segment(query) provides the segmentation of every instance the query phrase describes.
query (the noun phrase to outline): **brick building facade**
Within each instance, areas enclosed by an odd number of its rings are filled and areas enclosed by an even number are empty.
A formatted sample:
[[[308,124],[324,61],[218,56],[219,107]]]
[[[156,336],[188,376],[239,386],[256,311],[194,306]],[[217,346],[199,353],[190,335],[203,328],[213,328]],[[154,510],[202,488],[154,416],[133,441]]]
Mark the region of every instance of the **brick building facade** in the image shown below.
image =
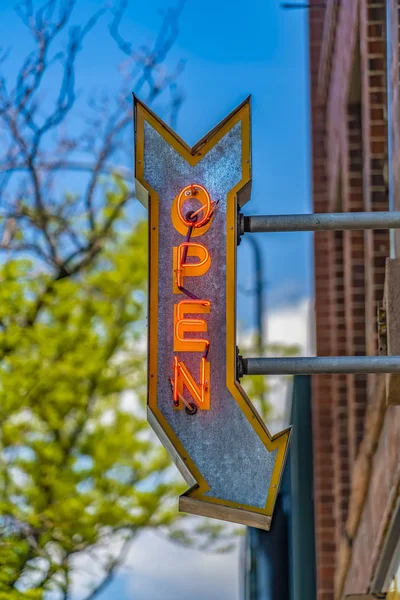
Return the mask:
[[[392,205],[400,210],[400,167],[399,26],[400,0],[310,0],[309,18],[314,212],[385,211]],[[312,391],[314,454],[314,488],[318,600],[340,600],[353,594],[387,591],[400,562],[400,405],[400,389],[396,376],[322,375],[313,377]],[[322,232],[315,234],[315,283],[316,349],[318,355],[376,355],[380,351],[399,355],[400,329],[396,329],[396,309],[400,314],[399,274],[400,234],[378,231]],[[378,338],[377,304],[385,298],[388,306],[387,320],[388,340]]]

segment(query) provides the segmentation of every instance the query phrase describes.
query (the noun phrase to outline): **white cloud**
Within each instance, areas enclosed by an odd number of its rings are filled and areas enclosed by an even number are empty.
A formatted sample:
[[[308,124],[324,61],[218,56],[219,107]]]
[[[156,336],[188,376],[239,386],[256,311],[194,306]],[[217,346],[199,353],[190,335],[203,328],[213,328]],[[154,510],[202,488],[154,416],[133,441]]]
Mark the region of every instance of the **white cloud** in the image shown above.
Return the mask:
[[[137,600],[188,600],[239,600],[238,564],[239,549],[227,554],[215,554],[182,548],[161,538],[151,531],[142,534],[133,547],[130,553],[125,571],[128,575],[128,584],[127,597],[131,597]]]
[[[312,315],[312,302],[306,298],[297,304],[284,306],[280,309],[270,311],[265,317],[265,328],[267,341],[271,344],[288,345],[297,345],[299,349],[299,354],[305,356],[313,354]],[[287,425],[283,420],[288,403],[288,398],[291,392],[291,380],[280,376],[268,376],[268,384],[271,389],[268,399],[273,409],[273,418],[268,421],[267,426],[273,435]],[[239,334],[239,346],[244,355],[250,356],[254,342],[254,330],[242,330]]]
[[[158,536],[155,532],[147,531],[141,534],[135,542],[124,565],[113,583],[100,595],[99,600],[124,600],[131,597],[137,600],[216,600],[240,600],[240,537],[236,549],[231,553],[219,555],[183,548]],[[299,304],[273,311],[267,317],[268,340],[272,343],[297,344],[302,355],[312,355],[312,336],[310,327],[312,306],[310,300],[306,299]],[[276,421],[267,424],[272,433],[281,428],[282,424],[279,420],[286,402],[287,388],[281,384],[271,394],[271,402],[275,408]],[[124,395],[124,406],[134,411],[137,409],[137,399],[134,393]],[[83,573],[76,581],[76,588],[83,591],[89,575]],[[251,336],[251,331],[243,331],[240,337],[240,347],[244,349]],[[279,378],[270,378],[270,382],[277,382]],[[76,598],[82,597],[78,592]]]
[[[312,340],[310,325],[312,321],[311,316],[311,303],[309,299],[305,299],[297,305],[284,307],[283,309],[271,312],[267,319],[267,326],[268,338],[270,342],[288,345],[297,345],[299,348],[299,354],[304,356],[311,355]],[[269,376],[269,384],[273,387],[269,397],[270,402],[273,408],[275,419],[269,423],[267,425],[271,433],[275,434],[287,425],[287,416],[288,404],[290,407],[291,384],[292,380],[283,378],[278,376]]]
[[[99,595],[99,600],[126,600],[131,597],[137,600],[212,600],[239,600],[239,548],[243,538],[239,537],[236,549],[229,553],[216,554],[185,548],[163,538],[151,531],[143,531],[134,543],[123,566],[119,569],[118,574],[109,586]],[[98,561],[88,556],[81,556],[75,562],[74,593],[73,597],[77,600],[86,597],[93,584],[100,576]],[[107,550],[117,550],[118,545],[115,540]],[[107,551],[103,550],[98,555],[98,560],[105,558]],[[191,517],[192,522],[198,517]]]
[[[310,299],[306,298],[297,304],[287,305],[282,308],[271,311],[264,317],[264,321],[266,334],[264,342],[267,342],[271,344],[298,345],[302,354],[311,353],[312,343],[312,330],[310,326],[312,319],[310,318],[311,312],[311,303]],[[241,349],[248,349],[253,345],[255,329],[245,329],[239,325],[238,341]]]
[[[123,411],[136,416],[145,416],[145,410],[144,406],[135,390],[131,389],[130,390],[124,391],[121,395],[120,402],[120,406]]]
[[[273,343],[281,343],[290,345],[295,344],[299,346],[302,354],[311,353],[312,343],[312,339],[310,322],[311,303],[309,299],[304,299],[299,304],[285,307],[280,310],[276,310],[271,312],[266,319],[268,340]]]

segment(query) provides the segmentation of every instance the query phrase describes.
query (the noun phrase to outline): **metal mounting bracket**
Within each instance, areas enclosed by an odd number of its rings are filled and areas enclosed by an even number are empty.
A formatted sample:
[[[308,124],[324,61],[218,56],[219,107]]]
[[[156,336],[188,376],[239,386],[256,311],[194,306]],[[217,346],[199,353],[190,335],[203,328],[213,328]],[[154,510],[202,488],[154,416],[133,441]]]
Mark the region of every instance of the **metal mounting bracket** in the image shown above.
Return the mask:
[[[239,211],[237,220],[238,238],[240,244],[240,236],[245,233],[346,230],[400,229],[400,211],[374,212],[322,213],[308,214],[245,216]],[[301,357],[295,358],[244,358],[237,352],[237,371],[238,377],[242,375],[315,374],[342,373],[400,373],[400,356],[388,356],[384,355],[376,356]],[[378,325],[380,337],[380,353],[385,353],[386,318],[382,307],[378,313]]]
[[[385,212],[358,212],[336,213],[294,214],[282,215],[260,215],[246,216],[240,213],[238,217],[238,234],[264,232],[284,232],[307,231],[350,230],[396,229],[400,228],[400,211],[387,211]]]

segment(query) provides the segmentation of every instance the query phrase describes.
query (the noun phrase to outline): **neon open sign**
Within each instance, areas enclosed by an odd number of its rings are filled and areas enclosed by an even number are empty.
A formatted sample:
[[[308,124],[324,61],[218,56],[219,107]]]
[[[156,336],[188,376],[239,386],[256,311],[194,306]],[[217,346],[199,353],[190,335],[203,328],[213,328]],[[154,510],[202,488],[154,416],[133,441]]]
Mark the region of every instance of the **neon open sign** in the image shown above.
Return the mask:
[[[174,294],[183,294],[187,297],[174,305],[174,352],[200,352],[198,385],[195,378],[179,355],[174,355],[173,376],[170,380],[172,388],[174,407],[180,409],[184,407],[189,414],[195,414],[198,408],[205,410],[210,409],[210,391],[211,387],[209,354],[210,344],[209,338],[204,338],[197,335],[207,332],[207,321],[197,316],[210,313],[211,303],[208,299],[198,297],[195,293],[187,288],[186,278],[204,276],[211,267],[210,253],[205,245],[198,241],[194,242],[192,238],[198,239],[210,226],[217,203],[211,201],[210,196],[205,187],[198,184],[192,184],[183,188],[172,204],[171,213],[172,222],[178,232],[185,235],[184,241],[173,249],[173,262],[172,285]],[[186,212],[184,206],[194,202],[200,203],[200,207],[195,210],[189,208]],[[190,399],[185,396],[186,389]]]
[[[204,515],[268,529],[278,490],[290,434],[288,429],[272,437],[238,382],[236,375],[235,295],[236,287],[237,207],[249,199],[251,175],[250,128],[250,102],[246,101],[192,149],[140,102],[135,100],[135,168],[137,197],[149,208],[149,289],[148,420],[191,488],[179,498],[179,510],[199,515]]]

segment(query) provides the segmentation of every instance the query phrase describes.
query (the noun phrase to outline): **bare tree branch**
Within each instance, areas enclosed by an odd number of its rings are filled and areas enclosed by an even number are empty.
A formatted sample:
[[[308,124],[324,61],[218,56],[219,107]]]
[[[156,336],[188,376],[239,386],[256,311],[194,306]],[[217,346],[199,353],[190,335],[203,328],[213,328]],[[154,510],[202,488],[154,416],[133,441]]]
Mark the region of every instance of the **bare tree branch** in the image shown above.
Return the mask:
[[[71,171],[92,173],[96,165],[93,162],[63,159],[55,161],[37,161],[37,169],[44,172],[67,171]],[[105,163],[99,170],[99,175],[111,176],[116,174],[122,177],[127,183],[131,183],[133,179],[133,170],[123,165],[115,165]],[[27,171],[28,169],[27,165],[9,162],[9,163],[0,164],[0,173],[14,173],[18,171]]]
[[[125,560],[135,536],[136,531],[130,531],[126,538],[118,555],[113,559],[109,563],[107,567],[107,573],[103,579],[100,583],[96,585],[96,588],[85,597],[84,600],[95,600],[99,595],[111,582],[115,575],[116,571],[121,565]]]
[[[182,61],[170,70],[166,66],[166,61],[179,32],[178,23],[186,0],[177,0],[177,5],[164,11],[159,32],[153,44],[136,47],[123,32],[123,20],[128,7],[128,0],[117,0],[113,6],[101,6],[81,27],[73,23],[76,0],[20,0],[15,9],[32,43],[32,48],[21,63],[12,82],[4,71],[9,52],[0,48],[0,248],[3,260],[12,260],[17,256],[30,258],[37,269],[48,274],[27,312],[20,320],[23,327],[32,328],[46,309],[58,281],[76,276],[95,263],[104,248],[117,232],[123,216],[129,218],[129,206],[134,196],[133,189],[131,124],[132,120],[131,91],[141,94],[148,103],[164,96],[173,125],[183,98],[177,82],[184,66]],[[77,61],[87,39],[100,22],[108,18],[110,38],[120,51],[123,61],[119,69],[121,83],[117,93],[92,95],[85,109],[80,98],[76,74]],[[45,528],[13,524],[18,540],[26,541],[26,550],[20,553],[13,585],[17,586],[30,570],[35,559],[50,559],[39,542]],[[50,560],[47,571],[44,566],[42,584],[57,587],[65,600],[70,597],[71,589],[69,560],[75,550],[64,549],[60,561]],[[94,600],[110,582],[124,559],[136,532],[128,522],[125,529],[126,537],[121,551],[105,565],[104,578],[84,600]],[[52,542],[63,548],[63,531],[52,532]],[[94,382],[88,396],[88,411],[97,390]],[[10,344],[4,341],[0,354],[4,358],[10,351]],[[1,329],[7,332],[7,318],[0,320]],[[8,537],[0,524],[0,537]],[[76,551],[85,551],[76,542]],[[79,427],[73,433],[79,435]]]
[[[169,91],[171,121],[175,124],[182,97],[176,82],[184,65],[180,62],[171,73],[162,66],[178,34],[178,20],[186,1],[180,0],[176,7],[167,9],[164,13],[159,33],[151,47],[143,46],[136,49],[121,33],[128,0],[122,0],[112,8],[101,7],[82,27],[73,26],[69,28],[66,47],[62,50],[58,41],[70,22],[76,0],[46,0],[36,11],[32,0],[21,0],[15,10],[33,38],[35,46],[23,62],[16,78],[16,84],[9,92],[1,68],[7,53],[0,53],[0,120],[8,142],[0,159],[0,216],[4,219],[0,226],[0,250],[34,254],[52,268],[56,279],[76,274],[93,260],[104,245],[102,239],[110,234],[125,205],[134,196],[131,190],[104,225],[100,218],[104,207],[104,177],[117,174],[132,182],[131,156],[130,127],[132,122],[131,91],[144,93],[148,103]],[[108,97],[90,103],[91,116],[85,118],[84,127],[78,134],[65,134],[68,117],[76,102],[75,63],[86,37],[108,12],[112,15],[109,31],[121,52],[127,57],[121,71],[121,89],[112,102]],[[69,205],[53,196],[66,172],[78,172],[87,177],[83,189]],[[53,105],[43,116],[41,97],[46,90],[48,73],[55,63],[62,67],[62,75]],[[22,220],[20,206],[21,201],[30,218]],[[47,137],[52,131],[58,135],[55,145]],[[15,225],[13,235],[9,236],[10,218]],[[17,181],[19,188],[17,205],[14,187]]]

